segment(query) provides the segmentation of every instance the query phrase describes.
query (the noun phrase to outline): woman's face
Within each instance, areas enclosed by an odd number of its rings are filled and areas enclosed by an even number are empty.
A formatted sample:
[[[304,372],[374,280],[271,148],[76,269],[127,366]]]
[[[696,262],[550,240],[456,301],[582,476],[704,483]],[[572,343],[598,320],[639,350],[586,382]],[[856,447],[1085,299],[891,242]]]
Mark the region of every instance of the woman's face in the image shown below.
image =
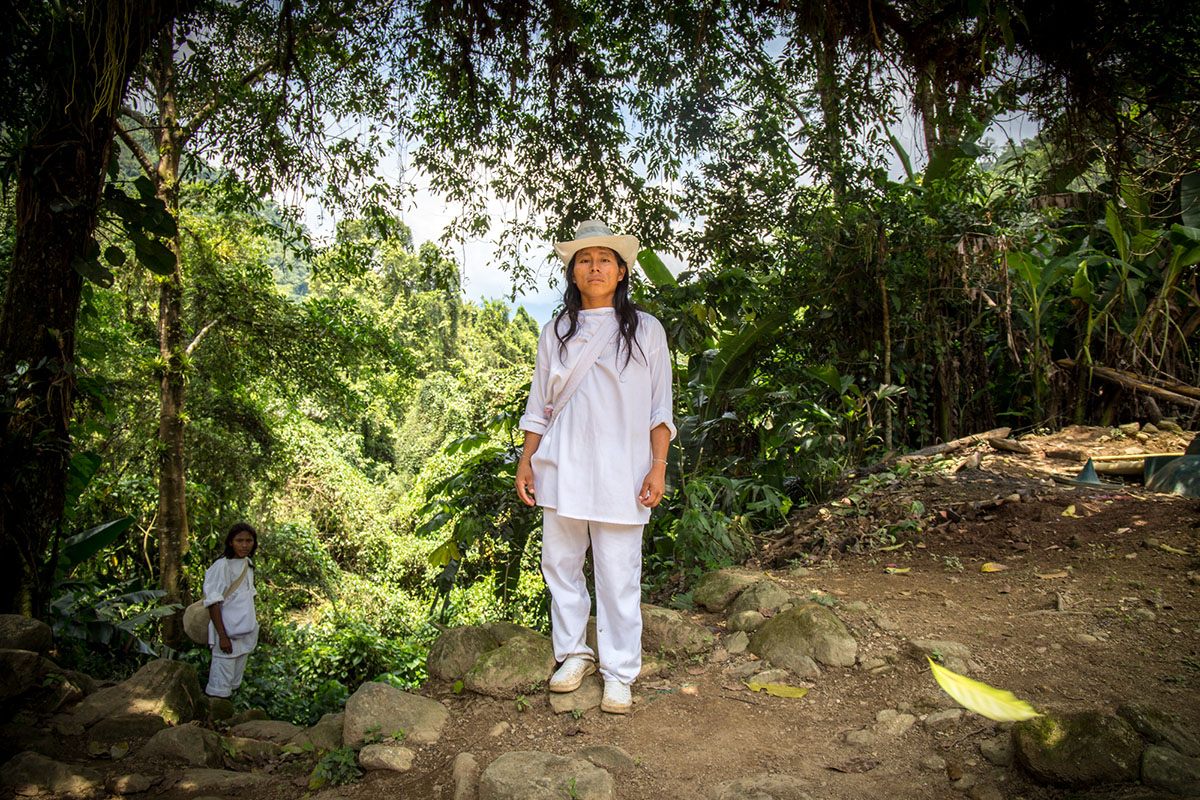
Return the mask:
[[[254,536],[246,531],[241,531],[235,535],[231,541],[231,546],[237,558],[244,558],[248,556],[254,548],[255,540]]]
[[[586,247],[576,252],[573,269],[573,279],[581,294],[583,308],[598,308],[612,306],[615,290],[620,281],[624,279],[627,270],[619,265],[616,253],[612,249],[604,247]]]

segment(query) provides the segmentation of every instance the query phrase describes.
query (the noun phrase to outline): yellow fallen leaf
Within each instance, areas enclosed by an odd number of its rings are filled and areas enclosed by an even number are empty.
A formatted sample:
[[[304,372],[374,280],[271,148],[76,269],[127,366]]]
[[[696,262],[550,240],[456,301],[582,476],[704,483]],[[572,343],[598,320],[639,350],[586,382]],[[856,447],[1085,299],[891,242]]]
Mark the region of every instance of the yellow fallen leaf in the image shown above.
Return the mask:
[[[877,552],[881,552],[894,551],[903,548],[908,542],[901,542],[892,545],[876,548]]]
[[[888,566],[883,570],[888,574],[907,574],[911,571],[911,567],[904,567]]]
[[[1173,547],[1169,545],[1160,543],[1157,547],[1167,553],[1186,556],[1191,555],[1188,551]]]
[[[771,696],[799,699],[804,697],[808,693],[809,689],[804,687],[798,687],[780,683],[760,683],[756,681],[750,681],[746,685],[750,690],[755,692],[764,691]]]
[[[1031,705],[1017,697],[1007,690],[999,689],[956,673],[937,664],[932,659],[928,659],[934,678],[942,689],[963,707],[986,718],[999,722],[1027,720],[1041,715]]]
[[[1068,517],[1074,517],[1078,516],[1076,512],[1076,508],[1074,504],[1072,504],[1067,506],[1061,514],[1061,516]]]
[[[1069,577],[1069,573],[1066,571],[1054,571],[1056,572],[1044,573],[1035,573],[1037,578],[1047,580]]]
[[[993,573],[1005,571],[1009,568],[1001,563],[993,562],[986,562],[981,566],[980,571],[983,573]]]

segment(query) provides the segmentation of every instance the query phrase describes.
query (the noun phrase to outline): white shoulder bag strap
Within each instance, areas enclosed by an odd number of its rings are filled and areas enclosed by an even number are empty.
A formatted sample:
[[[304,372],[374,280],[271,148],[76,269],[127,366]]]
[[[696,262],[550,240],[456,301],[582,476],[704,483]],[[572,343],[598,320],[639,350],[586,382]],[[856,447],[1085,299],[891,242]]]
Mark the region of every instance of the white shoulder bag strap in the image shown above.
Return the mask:
[[[546,435],[559,417],[562,410],[578,388],[586,374],[598,359],[602,351],[617,333],[617,325],[615,319],[611,319],[586,346],[563,387],[556,398],[544,408],[544,412],[549,420],[545,434]]]
[[[242,583],[248,573],[250,564],[248,558],[240,575],[229,585],[224,594],[225,598],[228,598]]]

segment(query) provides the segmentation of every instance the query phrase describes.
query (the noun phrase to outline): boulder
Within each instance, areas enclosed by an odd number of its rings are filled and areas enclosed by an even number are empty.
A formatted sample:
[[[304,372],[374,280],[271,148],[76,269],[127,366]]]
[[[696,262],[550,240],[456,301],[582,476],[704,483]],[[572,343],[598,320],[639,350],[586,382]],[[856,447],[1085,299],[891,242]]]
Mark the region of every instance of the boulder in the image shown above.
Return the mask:
[[[57,666],[34,651],[23,649],[0,649],[0,704],[4,704],[36,688],[40,688],[47,674],[58,671]]]
[[[482,773],[479,784],[479,800],[561,800],[566,797],[582,800],[615,800],[616,796],[613,779],[607,771],[596,766],[584,758],[560,756],[548,753],[529,751],[516,751],[503,754],[495,759]]]
[[[722,612],[743,591],[766,577],[761,573],[738,569],[722,569],[704,575],[695,586],[692,595],[695,604],[711,612]]]
[[[440,635],[430,648],[427,660],[427,669],[430,676],[439,680],[452,681],[462,679],[482,655],[498,647],[501,641],[487,628],[480,626],[464,626],[447,630]]]
[[[296,734],[288,743],[302,748],[309,746],[318,751],[328,751],[342,747],[342,741],[344,721],[344,712],[325,714],[316,724]]]
[[[643,638],[643,648],[647,651],[653,653],[661,652],[675,655],[693,655],[706,651],[715,643],[715,637],[708,629],[686,618],[681,612],[648,604],[642,604]]]
[[[230,698],[208,697],[208,718],[210,722],[218,722],[231,720],[236,713],[236,710]]]
[[[33,752],[24,752],[11,759],[0,768],[0,783],[10,788],[19,796],[45,792],[58,796],[87,797],[99,791],[104,786],[100,774],[84,767],[62,763]]]
[[[194,668],[182,662],[160,659],[148,663],[130,678],[114,686],[96,691],[82,700],[71,714],[72,722],[87,727],[107,718],[131,714],[157,716],[168,724],[177,725],[193,720],[203,705],[203,698]]]
[[[229,729],[229,734],[237,736],[268,741],[283,745],[288,743],[305,729],[288,722],[276,720],[252,720],[235,725]]]
[[[214,767],[222,766],[223,760],[223,749],[220,735],[213,731],[194,724],[189,724],[164,729],[153,735],[138,752],[139,757],[158,763],[199,767],[203,766]]]
[[[230,752],[231,756],[241,761],[256,762],[262,762],[272,760],[279,757],[283,754],[283,747],[276,742],[255,738],[249,738],[237,736],[230,736],[225,739],[225,746]]]
[[[409,748],[396,744],[377,743],[368,745],[361,750],[358,757],[360,766],[367,771],[386,770],[396,772],[406,772],[411,769],[415,753]]]
[[[53,646],[53,636],[51,628],[41,621],[21,615],[13,614],[0,614],[0,649],[24,650],[43,655],[47,654]]]
[[[1015,758],[1020,765],[1041,782],[1067,787],[1078,788],[1108,783],[1137,781],[1144,744],[1134,730],[1122,718],[1093,711],[1061,715],[1047,715],[1018,723],[1012,730]]]
[[[1116,713],[1151,743],[1173,748],[1183,755],[1195,757],[1200,756],[1200,740],[1176,716],[1152,707],[1140,704],[1125,704],[1117,708]]]
[[[804,782],[801,778],[783,774],[762,773],[720,783],[716,786],[711,795],[714,800],[812,800],[811,796],[804,789]]]
[[[148,739],[168,727],[165,721],[159,716],[129,714],[131,715],[118,715],[99,721],[86,732],[89,742],[104,744],[133,740]]]
[[[245,790],[261,789],[279,782],[279,777],[260,773],[231,771],[218,769],[196,768],[183,771],[181,779],[174,785],[174,790],[195,795],[200,794],[218,795]]]
[[[811,672],[805,658],[832,666],[853,666],[857,655],[857,643],[838,617],[826,607],[813,603],[806,603],[771,618],[751,637],[749,648],[751,652],[777,665],[786,667],[801,675]]]
[[[549,702],[554,712],[558,714],[576,712],[582,713],[599,707],[602,699],[603,691],[603,680],[597,673],[586,678],[577,690],[565,693],[549,692]]]
[[[0,762],[25,751],[33,751],[49,757],[55,757],[61,754],[63,740],[44,728],[31,726],[27,723],[6,722],[0,725]]]
[[[537,631],[508,621],[498,621],[485,624],[482,626],[489,634],[495,638],[498,644],[502,644],[512,638],[519,636],[542,636]]]
[[[552,644],[548,638],[537,634],[527,633],[511,637],[500,646],[482,655],[466,675],[464,682],[466,688],[474,692],[498,698],[508,698],[531,691],[538,684],[548,680],[554,669],[555,663]]]
[[[1150,744],[1144,751],[1141,766],[1141,780],[1146,785],[1178,795],[1193,796],[1200,796],[1200,759],[1183,755],[1170,748]]]
[[[429,744],[438,741],[449,714],[445,707],[435,700],[402,691],[387,684],[371,682],[362,685],[346,702],[343,723],[343,743],[348,746],[358,745],[372,733],[389,737],[402,732],[406,743]]]
[[[765,623],[766,617],[760,612],[756,610],[746,610],[735,613],[731,613],[727,621],[727,629],[732,632],[740,632],[747,633],[755,631]]]
[[[125,773],[110,776],[106,781],[105,787],[111,794],[120,795],[138,794],[147,791],[157,782],[158,778],[138,773]]]
[[[728,608],[728,612],[731,617],[739,612],[748,611],[760,611],[767,610],[773,612],[792,600],[790,594],[782,587],[770,580],[763,580],[752,585],[741,592]]]

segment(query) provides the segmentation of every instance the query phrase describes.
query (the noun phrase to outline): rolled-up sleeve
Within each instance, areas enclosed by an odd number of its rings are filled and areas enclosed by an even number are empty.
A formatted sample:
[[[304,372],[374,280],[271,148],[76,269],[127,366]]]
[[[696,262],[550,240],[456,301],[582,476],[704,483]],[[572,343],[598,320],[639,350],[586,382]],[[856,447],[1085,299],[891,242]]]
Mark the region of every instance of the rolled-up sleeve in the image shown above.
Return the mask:
[[[521,430],[540,435],[545,433],[550,422],[545,413],[550,370],[548,354],[547,329],[544,328],[539,339],[535,365],[525,412],[518,423]]]
[[[668,427],[672,441],[676,438],[677,430],[673,420],[673,397],[672,372],[670,352],[666,344],[664,334],[662,344],[654,349],[649,357],[651,385],[651,417],[649,429],[653,431],[659,424],[664,424]]]

